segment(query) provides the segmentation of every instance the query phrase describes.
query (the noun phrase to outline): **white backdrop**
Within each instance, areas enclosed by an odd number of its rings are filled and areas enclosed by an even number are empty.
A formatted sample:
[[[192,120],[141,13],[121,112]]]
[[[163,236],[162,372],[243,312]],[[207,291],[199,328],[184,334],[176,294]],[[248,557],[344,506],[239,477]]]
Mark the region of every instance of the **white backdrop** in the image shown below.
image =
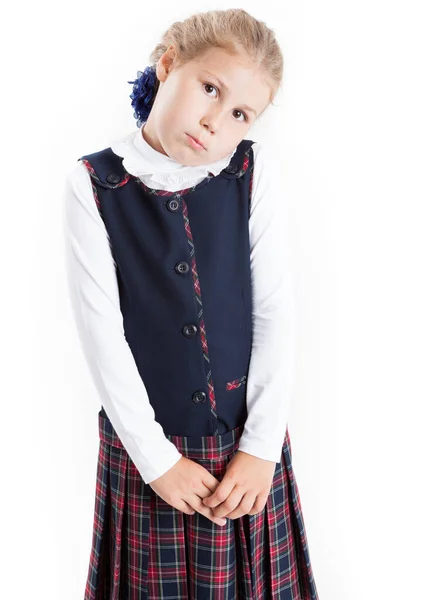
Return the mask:
[[[407,600],[438,597],[436,578],[438,525],[437,516],[438,287],[437,283],[438,229],[437,189],[438,139],[437,18],[435,2],[348,1],[240,2],[239,6],[274,28],[285,57],[285,81],[273,105],[246,137],[281,147],[285,190],[292,216],[296,302],[296,338],[295,391],[289,421],[294,469],[299,488],[315,578],[321,600]],[[61,222],[61,195],[65,175],[81,155],[106,147],[109,140],[135,127],[129,96],[137,70],[147,66],[149,53],[170,23],[199,10],[235,7],[222,2],[184,3],[167,0],[166,5],[127,0],[123,2],[79,1],[69,5],[52,2],[9,4],[1,42],[3,84],[1,119],[3,170],[1,235],[2,255],[2,471],[0,496],[2,520],[1,596],[5,598],[41,600],[80,600],[84,593],[91,542],[98,443],[97,414],[101,405],[81,352],[68,299],[64,270]]]

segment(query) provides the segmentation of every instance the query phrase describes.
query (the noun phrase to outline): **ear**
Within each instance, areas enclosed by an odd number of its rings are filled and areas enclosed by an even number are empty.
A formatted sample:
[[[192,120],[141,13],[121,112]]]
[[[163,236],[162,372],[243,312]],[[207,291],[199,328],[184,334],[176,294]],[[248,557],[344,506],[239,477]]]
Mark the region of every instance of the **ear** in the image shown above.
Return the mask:
[[[176,61],[176,56],[177,56],[175,47],[172,43],[167,49],[161,56],[157,63],[156,68],[156,75],[160,82],[164,82],[167,78],[173,66]]]

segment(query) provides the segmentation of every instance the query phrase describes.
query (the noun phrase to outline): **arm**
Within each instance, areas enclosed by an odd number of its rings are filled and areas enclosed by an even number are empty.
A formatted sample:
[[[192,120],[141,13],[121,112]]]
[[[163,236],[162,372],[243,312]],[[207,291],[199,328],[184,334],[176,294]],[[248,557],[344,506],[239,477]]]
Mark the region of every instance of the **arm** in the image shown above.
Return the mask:
[[[287,189],[281,179],[281,170],[271,149],[254,142],[254,163],[251,211],[249,223],[253,308],[253,342],[247,382],[247,401],[248,415],[238,449],[269,461],[280,462],[287,422],[292,390],[294,359],[293,292],[290,256],[290,230],[288,224]]]
[[[149,483],[163,474],[175,464],[182,456],[172,442],[166,438],[161,425],[155,421],[155,415],[129,346],[124,335],[123,316],[120,310],[118,286],[115,267],[106,229],[96,205],[88,172],[82,163],[78,162],[76,166],[68,175],[65,182],[63,202],[63,227],[65,243],[65,259],[67,279],[74,317],[83,351],[102,404],[123,445],[145,482]]]

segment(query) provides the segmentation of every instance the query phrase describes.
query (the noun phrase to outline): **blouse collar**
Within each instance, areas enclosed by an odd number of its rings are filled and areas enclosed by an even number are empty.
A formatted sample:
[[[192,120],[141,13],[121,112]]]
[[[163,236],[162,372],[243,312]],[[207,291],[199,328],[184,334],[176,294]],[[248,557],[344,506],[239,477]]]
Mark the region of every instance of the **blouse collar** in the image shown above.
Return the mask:
[[[227,166],[236,151],[238,146],[227,156],[211,163],[193,166],[180,164],[170,157],[154,149],[143,136],[141,127],[123,138],[113,142],[111,148],[115,154],[123,158],[123,167],[131,174],[138,177],[147,176],[150,183],[156,182],[162,185],[171,184],[181,184],[187,181],[205,177],[210,173],[216,176]]]

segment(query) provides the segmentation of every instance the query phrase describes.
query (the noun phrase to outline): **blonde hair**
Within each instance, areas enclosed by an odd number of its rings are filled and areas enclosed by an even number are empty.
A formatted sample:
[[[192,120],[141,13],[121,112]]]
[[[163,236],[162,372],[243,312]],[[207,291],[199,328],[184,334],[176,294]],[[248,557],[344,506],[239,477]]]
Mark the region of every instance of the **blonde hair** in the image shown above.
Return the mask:
[[[283,76],[283,58],[280,48],[273,31],[263,22],[256,19],[243,9],[229,9],[227,10],[213,10],[195,14],[182,21],[175,22],[164,33],[161,40],[156,46],[150,55],[150,59],[155,68],[162,55],[170,45],[174,45],[176,50],[178,63],[182,66],[191,60],[201,57],[206,51],[213,47],[221,48],[232,54],[246,56],[261,69],[267,78],[271,91],[269,103],[272,102],[282,82]],[[158,84],[154,90],[153,103],[158,88]]]

